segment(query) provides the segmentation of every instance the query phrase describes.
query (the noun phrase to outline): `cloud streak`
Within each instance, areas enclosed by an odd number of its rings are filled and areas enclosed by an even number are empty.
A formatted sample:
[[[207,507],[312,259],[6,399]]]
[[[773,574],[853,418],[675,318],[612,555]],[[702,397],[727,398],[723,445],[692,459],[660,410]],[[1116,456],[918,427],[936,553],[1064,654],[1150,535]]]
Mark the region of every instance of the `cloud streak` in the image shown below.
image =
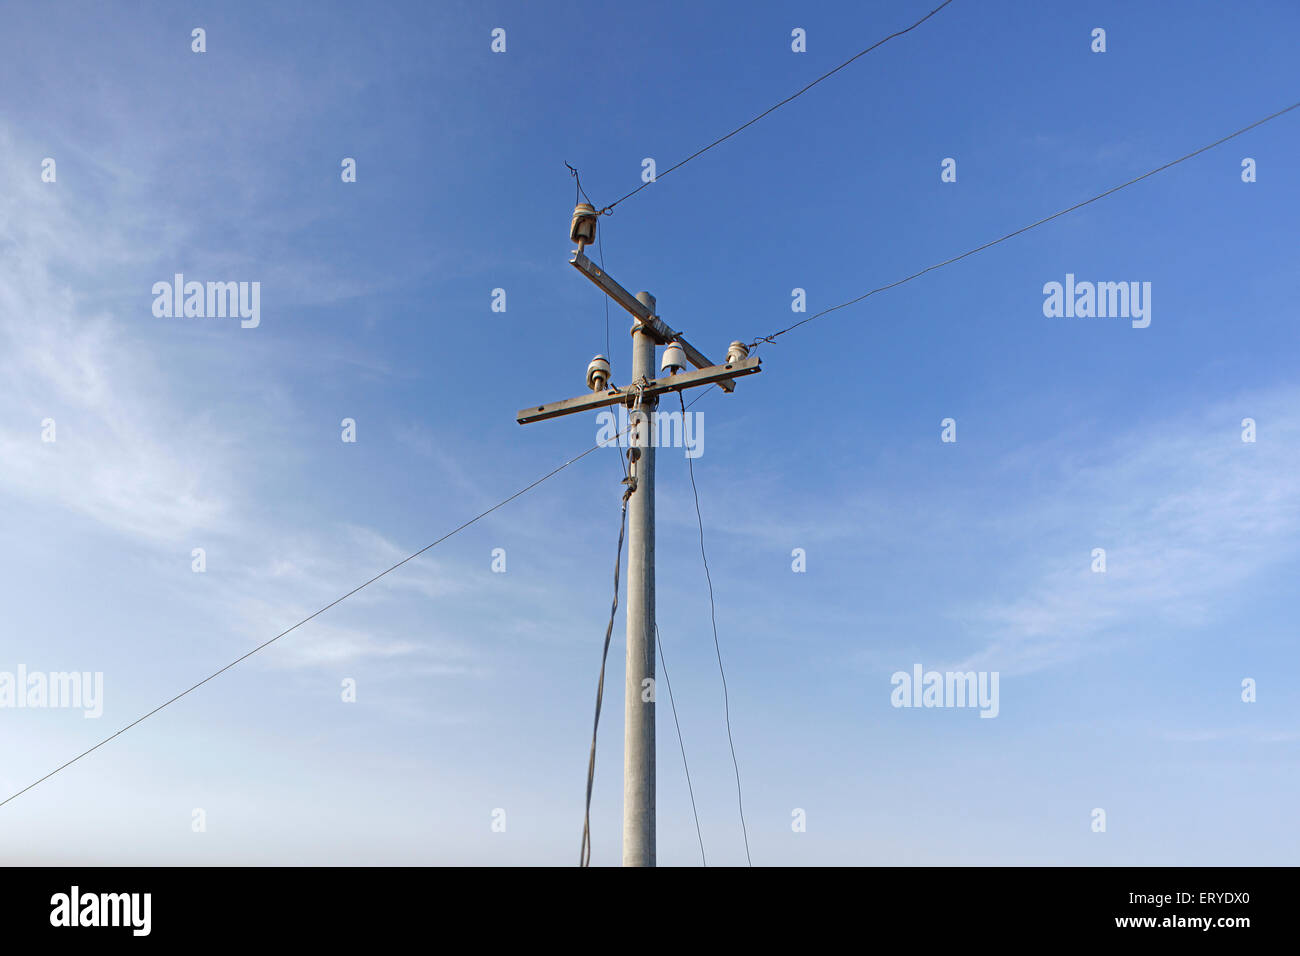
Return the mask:
[[[1213,620],[1215,603],[1300,550],[1300,392],[1289,386],[1208,407],[1199,417],[1136,431],[1104,447],[1091,462],[1057,478],[1046,497],[1013,519],[1048,532],[1038,537],[1029,586],[1018,594],[992,599],[967,611],[986,646],[957,665],[962,669],[999,669],[1005,672],[1027,672],[1068,662],[1107,640],[1169,625],[1194,627]],[[1249,415],[1260,424],[1256,443],[1242,442],[1239,421]],[[1106,548],[1108,569],[1103,574],[1091,571],[1092,548]]]

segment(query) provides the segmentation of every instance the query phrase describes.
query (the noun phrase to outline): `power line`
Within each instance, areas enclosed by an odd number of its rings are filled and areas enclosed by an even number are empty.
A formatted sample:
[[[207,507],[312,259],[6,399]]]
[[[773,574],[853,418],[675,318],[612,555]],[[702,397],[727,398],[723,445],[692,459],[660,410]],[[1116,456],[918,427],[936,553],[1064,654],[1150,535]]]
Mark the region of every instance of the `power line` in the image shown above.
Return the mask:
[[[580,175],[578,169],[565,161],[564,164],[569,171],[571,175],[575,180],[575,205],[577,205],[580,199],[584,199],[590,203],[590,199],[581,186],[580,179]]]
[[[743,799],[740,776],[732,735],[729,707],[729,697],[717,631],[716,612],[713,590],[704,542],[704,529],[693,469],[693,460],[687,455],[688,466],[699,528],[700,547],[709,595],[713,636],[724,692],[724,709],[728,739],[736,777],[739,812],[748,863],[752,867],[743,808]],[[683,426],[687,407],[679,390],[679,400],[682,404]]]
[[[603,692],[607,659],[618,603],[622,548],[625,536],[628,502],[635,489],[630,483],[622,497],[620,524],[614,574],[613,601],[604,641],[599,675],[586,785],[586,799],[582,840],[580,855],[580,867],[589,867],[591,850],[590,833],[590,807],[593,788],[596,756],[597,734],[603,699]]]
[[[254,648],[101,741],[0,802],[1,807],[32,789],[203,685],[325,612],[329,610],[376,581],[446,540],[469,527],[500,508],[536,487],[607,443],[595,445],[578,455],[429,544],[381,572],[292,626]],[[618,440],[616,435],[611,441]]]
[[[759,114],[752,119],[692,154],[663,172],[657,174],[654,180],[644,183],[600,210],[599,215],[608,214],[620,203],[677,169],[759,121],[782,106],[790,102],[863,56],[891,40],[907,33],[919,26],[951,3],[953,0],[945,0],[940,5],[909,26],[887,36],[868,47],[816,79],[795,93]]]
[[[1300,107],[1300,101],[1273,113],[1194,151],[1060,211],[961,254],[927,267],[906,277],[874,289],[858,297],[823,310],[773,334],[759,338],[750,344],[751,349],[763,343],[771,343],[778,337],[820,317],[858,303],[873,295],[909,282],[929,272],[954,263],[1054,220],[1146,179],[1220,145],[1261,125]]]
[[[669,692],[670,704],[679,741],[694,820],[701,853],[702,865],[707,867],[707,863],[700,825],[687,760],[682,733],[675,705],[675,701],[666,665],[666,658],[663,651],[658,626],[656,621],[655,630],[656,643],[659,651],[660,664],[663,668],[665,682]]]
[[[610,323],[609,300],[609,296],[602,296],[604,303],[605,331],[605,354],[608,359],[611,351],[610,346]],[[602,272],[606,272],[605,262],[605,258],[603,250],[603,235],[606,230],[602,229],[598,231],[597,240],[600,267]]]

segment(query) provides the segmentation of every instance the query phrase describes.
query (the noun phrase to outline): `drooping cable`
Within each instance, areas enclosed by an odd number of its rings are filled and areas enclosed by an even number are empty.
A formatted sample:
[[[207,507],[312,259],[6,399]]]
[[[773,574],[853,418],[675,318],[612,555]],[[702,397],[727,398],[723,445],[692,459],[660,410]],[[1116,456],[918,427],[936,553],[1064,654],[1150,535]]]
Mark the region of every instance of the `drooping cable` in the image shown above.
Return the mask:
[[[626,528],[626,516],[628,502],[636,487],[625,473],[625,482],[629,485],[623,496],[614,580],[614,595],[602,651],[601,666],[599,673],[592,741],[589,758],[582,844],[580,852],[580,867],[590,866],[590,804],[593,791],[597,733],[603,698],[603,687],[608,653],[618,602],[622,547]],[[692,406],[710,392],[714,386],[710,385],[700,391],[690,404]],[[670,700],[676,722],[675,703],[672,703],[672,691],[669,683]],[[662,659],[662,648],[656,627],[656,639]],[[696,811],[692,789],[691,796],[693,812]],[[699,832],[698,814],[696,814],[697,836]],[[678,725],[679,744],[681,741],[680,725]],[[683,760],[685,764],[685,751],[682,743]],[[688,781],[688,788],[690,788],[689,769],[687,769]],[[702,858],[703,856],[702,835],[700,839]],[[667,674],[665,666],[665,678]]]
[[[693,460],[687,455],[688,465],[699,529],[700,547],[709,596],[713,637],[722,681],[726,727],[736,780],[739,812],[748,864],[752,867],[743,807],[743,797],[740,774],[732,733],[729,706],[729,697],[717,630],[715,601],[704,541],[704,530],[698,492],[693,471]],[[685,429],[686,406],[680,390],[678,390],[679,400],[682,404],[683,429]]]
[[[590,837],[590,809],[594,780],[598,726],[601,712],[607,659],[618,602],[622,547],[625,535],[628,502],[635,489],[629,485],[623,495],[614,577],[613,599],[609,621],[604,639],[598,683],[586,786],[586,796],[582,842],[580,853],[580,867],[588,867],[590,863],[591,844]]]
[[[675,701],[667,668],[658,626],[656,620],[655,629],[656,642],[659,652],[659,659],[663,669],[665,681],[669,692],[670,704],[679,742],[695,825],[701,853],[702,865],[707,867],[707,862],[693,790],[683,737],[675,705]]]

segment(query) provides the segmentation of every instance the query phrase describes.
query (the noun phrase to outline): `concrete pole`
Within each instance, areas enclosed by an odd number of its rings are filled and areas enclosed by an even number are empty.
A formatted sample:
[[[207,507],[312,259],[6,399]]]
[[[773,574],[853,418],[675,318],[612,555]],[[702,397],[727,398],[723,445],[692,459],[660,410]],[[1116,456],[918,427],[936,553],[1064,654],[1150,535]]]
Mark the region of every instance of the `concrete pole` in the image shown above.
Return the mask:
[[[655,704],[653,700],[655,669],[655,452],[652,444],[650,415],[658,401],[653,398],[629,415],[631,431],[629,446],[638,457],[631,467],[638,483],[629,503],[627,629],[625,700],[625,732],[623,866],[655,866],[656,860]],[[632,381],[657,377],[655,339],[648,333],[634,328]],[[641,292],[635,297],[653,312],[656,300],[649,293]]]

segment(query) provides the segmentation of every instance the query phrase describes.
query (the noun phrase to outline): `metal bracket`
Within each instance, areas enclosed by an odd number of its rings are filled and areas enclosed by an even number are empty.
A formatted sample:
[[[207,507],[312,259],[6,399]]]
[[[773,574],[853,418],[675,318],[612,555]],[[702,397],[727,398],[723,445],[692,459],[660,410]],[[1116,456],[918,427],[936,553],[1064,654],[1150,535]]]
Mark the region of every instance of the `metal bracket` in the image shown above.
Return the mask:
[[[733,378],[761,372],[761,359],[757,355],[739,361],[650,380],[639,386],[642,399],[651,400],[663,393],[701,385],[728,383],[734,385]],[[526,424],[574,413],[583,412],[626,402],[636,397],[637,387],[630,386],[623,388],[612,387],[600,392],[523,409],[517,415],[518,424]]]
[[[665,345],[675,341],[680,343],[688,360],[698,369],[713,367],[714,363],[701,353],[605,272],[593,263],[579,248],[570,261],[574,266],[636,319],[640,327],[654,338],[658,344]],[[735,388],[731,381],[719,381],[719,386],[729,392]]]

